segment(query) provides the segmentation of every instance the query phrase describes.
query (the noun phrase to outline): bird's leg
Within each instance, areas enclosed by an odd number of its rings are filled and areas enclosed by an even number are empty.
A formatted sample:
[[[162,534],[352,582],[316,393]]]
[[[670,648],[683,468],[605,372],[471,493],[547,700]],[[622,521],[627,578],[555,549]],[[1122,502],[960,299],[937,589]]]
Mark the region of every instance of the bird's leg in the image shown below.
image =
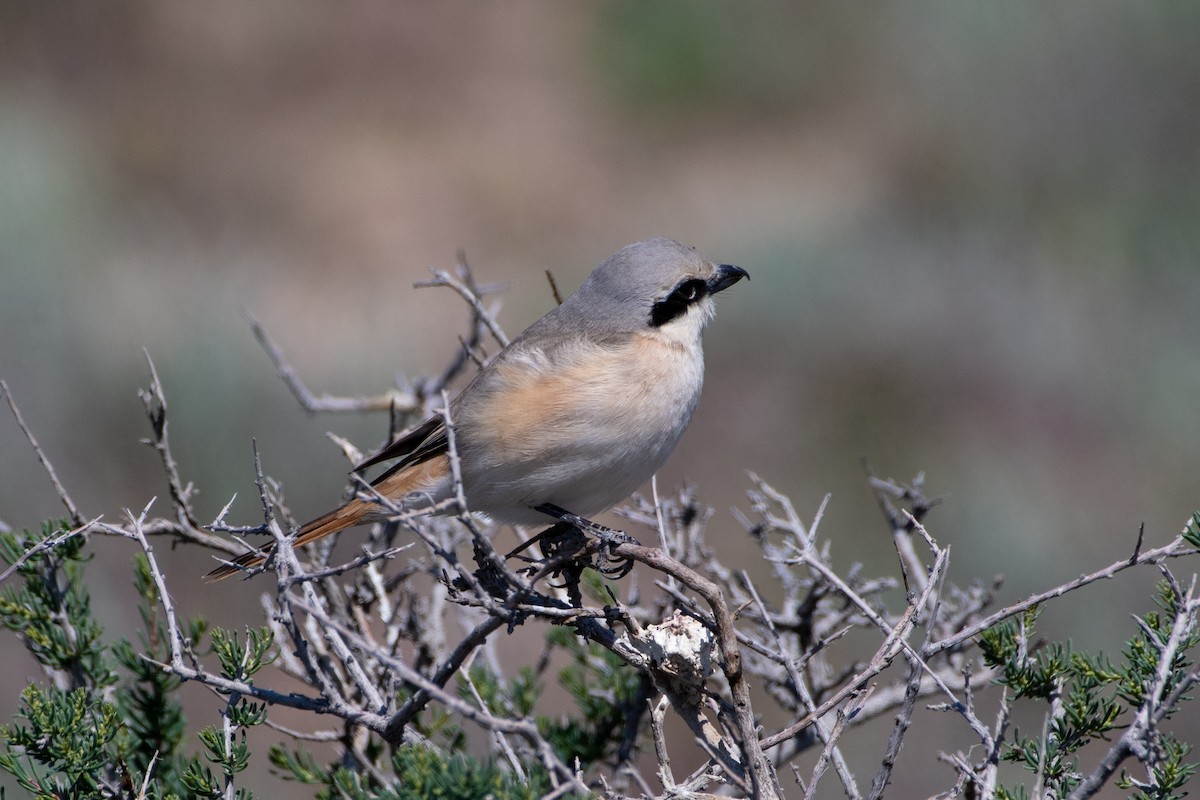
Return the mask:
[[[506,554],[505,559],[516,557],[535,544],[542,545],[544,557],[548,558],[562,554],[570,534],[578,534],[580,530],[575,526],[566,522],[560,522],[532,536],[510,552]],[[536,560],[526,556],[522,556],[522,560],[531,562]]]
[[[581,607],[583,601],[579,583],[584,568],[589,565],[580,562],[575,556],[586,544],[585,534],[569,522],[559,522],[533,536],[507,554],[506,558],[518,557],[530,564],[524,571],[531,575],[541,572],[544,567],[539,565],[550,565],[550,576],[562,579],[562,583],[552,585],[567,590],[570,601],[574,607]],[[544,556],[540,561],[520,554],[535,543],[540,545]]]
[[[616,543],[637,543],[637,540],[622,531],[606,527],[561,508],[552,504],[544,504],[534,507],[534,510],[546,514],[583,532],[592,534],[598,538],[610,540]]]
[[[559,520],[559,525],[566,524],[581,532],[593,535],[600,541],[601,547],[596,569],[610,579],[619,579],[631,570],[633,563],[630,559],[613,559],[610,554],[611,547],[620,544],[638,544],[637,540],[622,531],[603,526],[552,504],[542,504],[533,509]],[[558,528],[556,524],[551,530]]]

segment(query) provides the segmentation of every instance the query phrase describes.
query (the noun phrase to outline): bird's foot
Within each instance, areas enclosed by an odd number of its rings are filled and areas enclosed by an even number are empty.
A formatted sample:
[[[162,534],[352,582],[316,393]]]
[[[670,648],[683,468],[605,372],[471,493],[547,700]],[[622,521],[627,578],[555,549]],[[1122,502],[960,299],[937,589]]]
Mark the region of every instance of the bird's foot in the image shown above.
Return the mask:
[[[603,526],[552,504],[542,504],[534,509],[555,518],[560,522],[535,538],[535,540],[565,525],[582,533],[594,536],[600,542],[600,548],[596,562],[592,566],[607,578],[618,579],[626,576],[633,567],[632,559],[614,557],[611,552],[613,547],[622,544],[640,544],[635,538],[621,531]],[[526,543],[514,553],[529,545]]]

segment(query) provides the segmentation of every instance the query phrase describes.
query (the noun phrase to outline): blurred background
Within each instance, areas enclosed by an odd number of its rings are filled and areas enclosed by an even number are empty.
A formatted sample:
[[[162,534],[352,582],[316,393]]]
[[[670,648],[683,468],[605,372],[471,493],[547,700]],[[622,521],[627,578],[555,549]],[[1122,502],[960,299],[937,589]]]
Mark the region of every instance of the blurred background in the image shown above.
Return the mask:
[[[1200,504],[1200,348],[1194,324],[1200,299],[1200,5],[1093,1],[1050,4],[739,4],[623,1],[404,4],[156,3],[0,5],[0,372],[85,517],[137,508],[166,492],[136,390],[148,382],[142,347],[154,358],[170,402],[171,433],[183,478],[197,483],[199,516],[209,520],[237,492],[231,522],[255,522],[251,438],[300,518],[323,512],[340,498],[346,464],[324,431],[373,447],[387,430],[384,417],[306,416],[273,371],[241,314],[259,317],[313,391],[368,395],[441,367],[455,352],[468,312],[450,291],[410,288],[464,248],[481,282],[506,282],[500,321],[512,336],[552,306],[544,269],[571,292],[594,265],[623,244],[658,234],[676,238],[753,275],[724,296],[707,336],[708,380],[699,413],[659,480],[664,492],[689,480],[716,511],[709,538],[738,567],[753,560],[728,509],[744,503],[749,468],[789,495],[805,518],[832,492],[822,529],[840,565],[895,572],[893,549],[864,478],[861,458],[897,480],[925,471],[929,493],[946,498],[928,521],[933,536],[953,546],[952,579],[964,584],[1005,574],[1004,602],[1127,556],[1144,521],[1149,544],[1165,543]],[[1149,608],[1150,571],[1068,597],[1044,616],[1046,634],[1112,650],[1133,631],[1127,613]],[[0,418],[0,521],[29,529],[63,509],[7,410]],[[261,589],[246,584],[202,592],[197,551],[176,551],[170,566],[183,609],[229,625]],[[102,553],[94,601],[120,631],[132,609],[127,546]],[[896,796],[946,789],[953,771],[905,751]],[[7,720],[34,662],[9,654],[0,712]],[[966,726],[949,719],[932,744],[960,747]],[[867,756],[880,753],[885,727],[857,739]]]

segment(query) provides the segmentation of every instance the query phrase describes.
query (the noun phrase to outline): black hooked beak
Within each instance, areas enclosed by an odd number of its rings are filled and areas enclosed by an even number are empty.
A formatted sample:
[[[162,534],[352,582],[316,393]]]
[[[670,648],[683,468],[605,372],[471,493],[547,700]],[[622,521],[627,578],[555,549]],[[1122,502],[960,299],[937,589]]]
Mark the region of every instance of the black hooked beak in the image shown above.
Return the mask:
[[[716,273],[707,283],[708,294],[715,294],[728,288],[743,278],[749,279],[749,273],[744,269],[735,265],[721,264],[716,267]]]

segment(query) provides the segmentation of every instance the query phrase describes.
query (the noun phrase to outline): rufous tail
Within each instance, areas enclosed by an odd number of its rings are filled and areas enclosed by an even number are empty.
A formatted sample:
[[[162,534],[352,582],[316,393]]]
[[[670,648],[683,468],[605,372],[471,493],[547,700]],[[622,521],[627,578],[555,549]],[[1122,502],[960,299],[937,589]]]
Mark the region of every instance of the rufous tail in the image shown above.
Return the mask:
[[[367,512],[377,507],[372,504],[355,499],[330,512],[307,523],[300,528],[292,542],[294,547],[302,546],[360,523]],[[258,551],[249,552],[237,557],[213,570],[205,576],[205,583],[216,582],[258,566],[264,563],[274,549],[274,545],[269,545]]]
[[[372,484],[381,496],[391,498],[404,498],[414,492],[436,492],[448,479],[450,473],[449,458],[444,454],[435,454],[426,459],[398,470],[393,467]],[[293,546],[301,546],[367,521],[370,511],[379,512],[380,506],[374,502],[354,499],[340,507],[302,526],[292,541]],[[214,582],[263,564],[274,549],[272,544],[260,550],[244,554],[220,566],[205,576],[206,582]]]

